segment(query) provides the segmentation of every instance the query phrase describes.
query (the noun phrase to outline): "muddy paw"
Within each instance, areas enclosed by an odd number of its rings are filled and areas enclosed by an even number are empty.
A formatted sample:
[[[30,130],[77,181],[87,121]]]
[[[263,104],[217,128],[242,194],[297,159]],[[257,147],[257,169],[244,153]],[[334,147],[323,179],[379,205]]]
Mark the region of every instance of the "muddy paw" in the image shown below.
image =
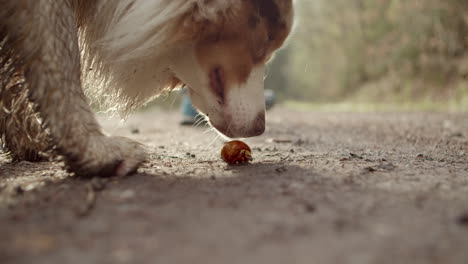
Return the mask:
[[[73,155],[65,155],[66,159],[66,163],[69,171],[75,173],[75,175],[83,177],[92,177],[96,176],[103,177],[124,176],[135,172],[138,168],[146,159],[147,155],[143,145],[129,139],[121,137],[108,137],[102,136],[90,140],[86,151]]]

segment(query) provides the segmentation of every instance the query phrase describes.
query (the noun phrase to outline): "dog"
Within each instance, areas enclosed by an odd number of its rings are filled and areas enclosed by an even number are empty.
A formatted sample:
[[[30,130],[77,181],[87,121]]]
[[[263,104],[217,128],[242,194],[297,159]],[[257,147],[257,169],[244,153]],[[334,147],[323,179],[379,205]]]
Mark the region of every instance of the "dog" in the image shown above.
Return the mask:
[[[63,158],[68,170],[80,176],[117,176],[133,173],[146,158],[146,152],[143,146],[128,139],[105,136],[96,120],[88,101],[90,99],[126,115],[162,93],[187,85],[193,103],[215,129],[228,137],[250,137],[262,134],[265,128],[265,111],[263,87],[265,65],[283,44],[292,30],[294,13],[293,0],[40,0],[0,0],[0,131],[3,146],[15,160],[38,160],[51,150]]]

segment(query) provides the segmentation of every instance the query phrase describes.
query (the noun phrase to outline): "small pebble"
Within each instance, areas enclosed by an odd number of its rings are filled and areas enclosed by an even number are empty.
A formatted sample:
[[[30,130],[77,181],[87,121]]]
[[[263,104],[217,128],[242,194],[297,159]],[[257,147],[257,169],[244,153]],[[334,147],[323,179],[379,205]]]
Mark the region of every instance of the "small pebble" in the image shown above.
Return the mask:
[[[463,226],[468,227],[468,213],[466,213],[462,214],[462,215],[458,217],[457,222],[459,225]]]
[[[24,194],[25,191],[24,190],[22,187],[23,186],[19,186],[19,185],[15,187],[14,190],[15,194],[20,195]]]

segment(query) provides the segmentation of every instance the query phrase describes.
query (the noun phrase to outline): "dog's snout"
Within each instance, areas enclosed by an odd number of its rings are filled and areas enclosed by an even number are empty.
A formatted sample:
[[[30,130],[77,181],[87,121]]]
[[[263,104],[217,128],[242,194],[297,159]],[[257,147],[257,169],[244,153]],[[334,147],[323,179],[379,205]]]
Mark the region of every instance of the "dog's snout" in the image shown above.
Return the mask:
[[[212,63],[206,76],[206,83],[209,89],[205,90],[205,94],[199,96],[195,96],[196,102],[203,113],[210,114],[210,124],[220,132],[228,137],[235,138],[251,137],[261,135],[265,130],[265,110],[264,79],[265,65],[259,65],[249,70],[249,75],[247,81],[240,83],[236,82],[232,67],[226,67],[219,63]]]
[[[265,129],[265,112],[263,111],[258,113],[256,117],[251,121],[247,122],[241,118],[237,119],[226,119],[222,122],[217,123],[213,121],[212,125],[220,132],[226,136],[231,138],[235,138],[250,137],[258,136],[264,133]]]

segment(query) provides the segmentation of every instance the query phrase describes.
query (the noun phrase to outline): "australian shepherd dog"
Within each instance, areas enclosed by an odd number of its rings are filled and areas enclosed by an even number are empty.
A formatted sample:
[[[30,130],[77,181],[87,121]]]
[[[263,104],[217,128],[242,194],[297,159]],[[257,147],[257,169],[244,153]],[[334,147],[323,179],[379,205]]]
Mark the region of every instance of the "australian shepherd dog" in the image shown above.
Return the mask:
[[[124,175],[134,171],[145,158],[144,148],[139,144],[124,138],[107,137],[101,130],[88,104],[88,98],[126,114],[162,93],[183,86],[187,86],[194,106],[204,114],[214,128],[228,137],[249,137],[263,134],[265,127],[265,113],[263,85],[265,66],[276,50],[282,46],[291,30],[293,22],[293,0],[39,0],[1,0],[0,15],[0,130],[3,145],[13,158],[35,160],[49,150],[63,158],[69,170],[79,175],[92,176]]]

